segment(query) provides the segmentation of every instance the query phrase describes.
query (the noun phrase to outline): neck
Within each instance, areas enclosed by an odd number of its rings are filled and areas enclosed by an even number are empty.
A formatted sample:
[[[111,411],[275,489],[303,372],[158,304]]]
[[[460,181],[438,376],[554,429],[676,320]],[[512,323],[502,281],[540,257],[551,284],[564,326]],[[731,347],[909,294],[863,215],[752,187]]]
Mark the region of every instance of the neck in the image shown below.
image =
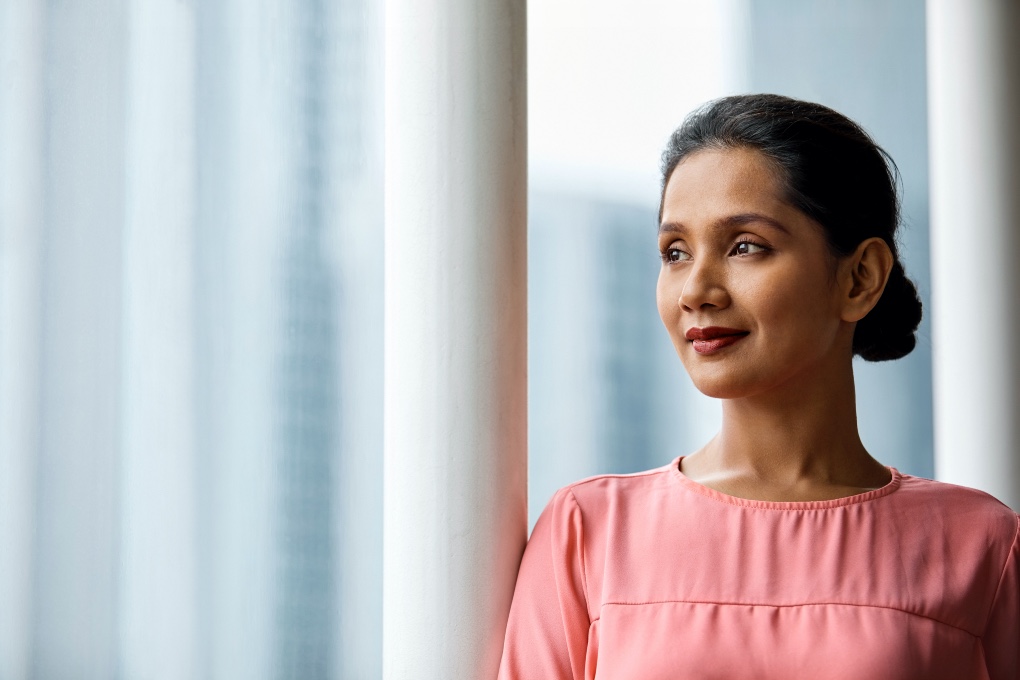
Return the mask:
[[[818,367],[798,379],[758,395],[737,399],[723,400],[723,423],[719,434],[701,450],[684,461],[684,470],[710,486],[734,491],[734,495],[759,496],[776,499],[846,495],[883,485],[888,479],[888,471],[869,455],[858,435],[854,382],[851,361],[844,359]]]

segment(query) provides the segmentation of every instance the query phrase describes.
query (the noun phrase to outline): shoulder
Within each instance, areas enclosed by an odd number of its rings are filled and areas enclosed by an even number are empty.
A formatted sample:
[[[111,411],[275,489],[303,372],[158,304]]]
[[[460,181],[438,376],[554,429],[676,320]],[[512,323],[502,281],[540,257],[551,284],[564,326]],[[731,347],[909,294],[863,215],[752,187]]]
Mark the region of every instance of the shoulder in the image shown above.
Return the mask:
[[[554,544],[577,544],[593,555],[599,554],[613,546],[620,547],[622,541],[628,543],[646,534],[650,527],[675,514],[677,500],[675,475],[671,471],[673,463],[655,469],[629,474],[607,474],[586,478],[563,487],[554,494],[536,524],[533,535],[547,534]]]
[[[902,474],[900,492],[893,497],[898,496],[901,501],[915,505],[922,505],[935,513],[951,513],[955,515],[978,516],[991,520],[1003,521],[1009,524],[1016,524],[1016,513],[1006,505],[991,495],[981,490],[955,484]]]
[[[570,581],[582,584],[586,602],[592,603],[589,621],[599,617],[597,603],[602,602],[607,573],[616,574],[610,581],[628,582],[619,573],[640,573],[648,571],[648,556],[656,554],[663,521],[675,515],[676,481],[671,472],[672,463],[655,469],[631,474],[607,474],[586,478],[563,487],[555,493],[536,523],[527,551],[540,550],[551,555],[550,560],[558,565],[561,572],[572,575]],[[627,567],[632,564],[644,565],[633,569]]]
[[[899,492],[890,496],[895,511],[904,515],[910,515],[939,532],[983,542],[990,547],[997,546],[1011,546],[1020,530],[1020,519],[1013,510],[986,492],[971,488],[903,474]]]
[[[604,474],[586,478],[563,487],[556,492],[550,502],[550,506],[577,506],[583,513],[596,515],[645,503],[659,495],[669,493],[671,488],[675,461],[666,465],[645,471],[623,474]]]

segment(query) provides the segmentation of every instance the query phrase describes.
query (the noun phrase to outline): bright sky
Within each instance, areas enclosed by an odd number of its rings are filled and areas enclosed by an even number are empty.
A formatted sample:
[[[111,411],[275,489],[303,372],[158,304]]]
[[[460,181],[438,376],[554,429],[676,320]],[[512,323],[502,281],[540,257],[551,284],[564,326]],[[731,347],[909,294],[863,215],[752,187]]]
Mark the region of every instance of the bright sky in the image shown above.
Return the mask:
[[[688,111],[707,99],[742,90],[747,36],[744,0],[629,0],[625,3],[602,0],[539,0],[528,5],[529,146],[531,181],[537,187],[598,195],[643,204],[658,202],[658,162],[666,140]]]

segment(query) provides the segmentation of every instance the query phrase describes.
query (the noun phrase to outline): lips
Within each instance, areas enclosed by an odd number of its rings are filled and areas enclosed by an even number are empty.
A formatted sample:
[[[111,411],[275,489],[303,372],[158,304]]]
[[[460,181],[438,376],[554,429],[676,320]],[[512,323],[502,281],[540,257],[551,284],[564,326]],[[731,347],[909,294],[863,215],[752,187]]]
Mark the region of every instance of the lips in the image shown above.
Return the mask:
[[[711,354],[738,342],[748,335],[749,331],[731,328],[711,326],[712,327],[694,327],[685,332],[685,338],[692,343],[694,350],[700,354]]]

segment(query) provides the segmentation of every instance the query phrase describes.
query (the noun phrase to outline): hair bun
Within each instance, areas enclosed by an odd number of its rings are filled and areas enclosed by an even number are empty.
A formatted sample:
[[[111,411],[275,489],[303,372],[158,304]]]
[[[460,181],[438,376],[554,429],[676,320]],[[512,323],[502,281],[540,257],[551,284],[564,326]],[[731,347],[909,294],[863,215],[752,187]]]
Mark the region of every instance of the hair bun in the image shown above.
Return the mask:
[[[906,276],[903,268],[898,259],[894,264],[884,291],[875,307],[857,323],[853,340],[853,351],[867,361],[882,361],[898,359],[911,352],[916,344],[916,332],[922,317],[922,304],[915,286]]]

